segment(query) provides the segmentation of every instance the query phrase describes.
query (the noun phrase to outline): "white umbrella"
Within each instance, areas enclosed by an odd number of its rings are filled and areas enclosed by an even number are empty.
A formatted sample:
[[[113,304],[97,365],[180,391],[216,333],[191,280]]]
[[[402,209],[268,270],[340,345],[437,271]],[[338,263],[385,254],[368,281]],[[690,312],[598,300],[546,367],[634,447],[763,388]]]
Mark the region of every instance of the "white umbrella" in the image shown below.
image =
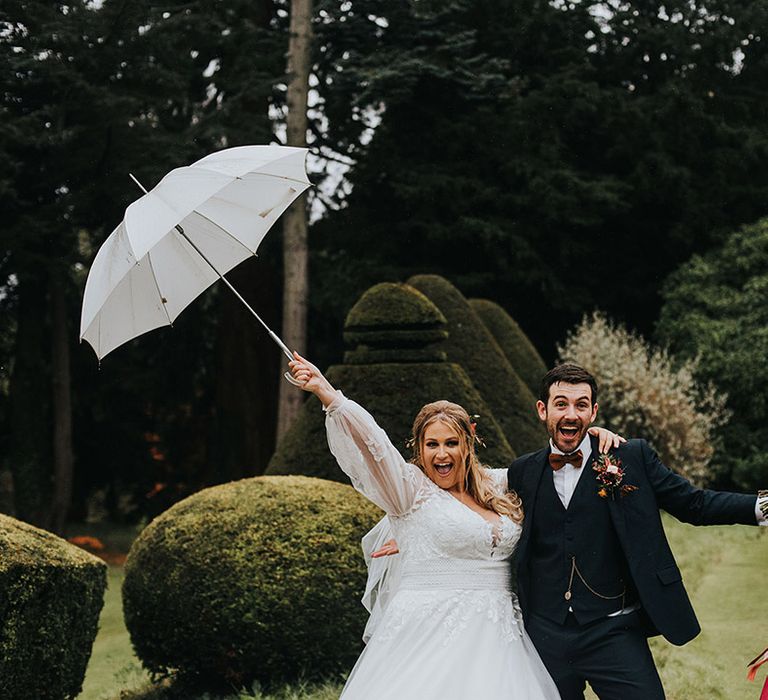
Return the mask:
[[[222,279],[261,323],[290,359],[292,355],[283,342],[242,298],[222,275],[253,254],[271,226],[296,198],[310,186],[305,169],[306,149],[278,146],[242,146],[219,151],[169,173],[151,190],[127,208],[124,219],[110,235],[96,255],[86,283],[81,318],[80,337],[93,347],[99,359],[129,340],[156,328],[171,324],[187,305],[218,279]]]

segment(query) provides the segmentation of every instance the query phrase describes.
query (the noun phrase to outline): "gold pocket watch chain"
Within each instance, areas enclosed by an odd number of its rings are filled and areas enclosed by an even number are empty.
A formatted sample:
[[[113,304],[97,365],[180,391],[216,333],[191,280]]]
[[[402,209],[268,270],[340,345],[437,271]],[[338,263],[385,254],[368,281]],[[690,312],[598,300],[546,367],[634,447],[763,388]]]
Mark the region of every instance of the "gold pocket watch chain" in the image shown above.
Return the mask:
[[[569,581],[568,588],[564,595],[565,601],[570,601],[572,597],[572,587],[574,575],[577,575],[586,588],[597,597],[606,600],[622,599],[622,610],[625,606],[626,585],[625,583],[621,593],[614,596],[609,596],[603,595],[596,591],[588,584],[579,570],[576,563],[576,556],[571,556],[572,564]]]

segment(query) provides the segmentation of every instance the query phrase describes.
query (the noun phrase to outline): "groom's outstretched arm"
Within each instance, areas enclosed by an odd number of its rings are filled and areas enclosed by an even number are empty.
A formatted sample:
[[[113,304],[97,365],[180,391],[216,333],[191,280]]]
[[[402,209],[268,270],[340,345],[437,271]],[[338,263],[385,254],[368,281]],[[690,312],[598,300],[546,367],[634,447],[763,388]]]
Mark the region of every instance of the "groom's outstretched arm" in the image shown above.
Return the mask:
[[[760,509],[763,500],[768,501],[768,496],[764,499],[761,492],[760,503],[756,495],[732,493],[697,488],[684,478],[664,465],[646,441],[639,439],[633,447],[639,450],[645,469],[647,477],[651,484],[659,506],[681,521],[697,525],[736,524],[757,525],[764,519]]]

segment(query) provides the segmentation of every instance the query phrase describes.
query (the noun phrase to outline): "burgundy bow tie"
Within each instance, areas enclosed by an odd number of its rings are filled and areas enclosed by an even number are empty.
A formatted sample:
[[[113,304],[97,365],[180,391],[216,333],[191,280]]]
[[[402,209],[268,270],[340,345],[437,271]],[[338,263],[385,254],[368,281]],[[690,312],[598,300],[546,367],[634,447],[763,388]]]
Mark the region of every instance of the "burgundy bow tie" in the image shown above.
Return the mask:
[[[583,457],[581,450],[578,450],[569,455],[550,453],[549,458],[549,462],[553,470],[556,471],[560,470],[566,463],[571,464],[575,467],[578,468],[582,467]]]

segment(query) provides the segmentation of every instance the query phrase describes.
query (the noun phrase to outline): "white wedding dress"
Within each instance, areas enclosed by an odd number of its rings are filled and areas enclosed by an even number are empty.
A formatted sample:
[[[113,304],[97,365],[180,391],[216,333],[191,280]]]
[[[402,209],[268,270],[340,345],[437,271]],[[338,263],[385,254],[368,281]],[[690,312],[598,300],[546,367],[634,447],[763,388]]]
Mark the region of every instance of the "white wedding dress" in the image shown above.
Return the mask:
[[[369,563],[369,583],[364,600],[372,614],[366,631],[367,645],[353,669],[341,695],[342,700],[462,700],[485,699],[512,700],[559,700],[557,689],[524,630],[520,609],[510,584],[511,559],[522,527],[504,515],[496,526],[433,483],[419,468],[405,461],[369,413],[340,393],[328,409],[326,421],[329,447],[357,490],[385,510],[388,515],[363,541]],[[370,551],[392,535],[397,539],[400,555],[370,560]],[[500,489],[506,489],[506,470],[497,470],[496,481]]]

